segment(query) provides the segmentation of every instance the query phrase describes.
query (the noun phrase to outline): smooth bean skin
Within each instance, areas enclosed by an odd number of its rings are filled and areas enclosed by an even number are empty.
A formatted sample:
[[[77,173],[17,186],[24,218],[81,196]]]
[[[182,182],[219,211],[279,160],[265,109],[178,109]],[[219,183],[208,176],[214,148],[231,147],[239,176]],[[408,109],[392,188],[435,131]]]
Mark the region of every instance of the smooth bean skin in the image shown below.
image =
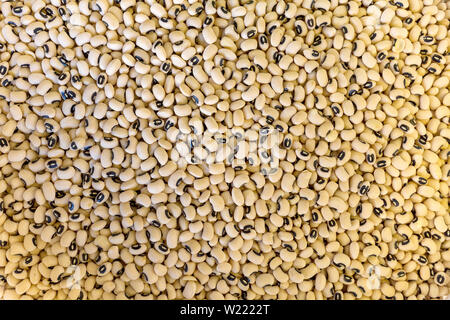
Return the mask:
[[[37,0],[2,2],[0,16],[0,299],[83,300],[171,299],[272,300],[419,300],[441,299],[448,295],[450,253],[449,182],[450,100],[449,35],[450,7],[447,1],[274,1],[157,1],[113,0],[75,1]]]

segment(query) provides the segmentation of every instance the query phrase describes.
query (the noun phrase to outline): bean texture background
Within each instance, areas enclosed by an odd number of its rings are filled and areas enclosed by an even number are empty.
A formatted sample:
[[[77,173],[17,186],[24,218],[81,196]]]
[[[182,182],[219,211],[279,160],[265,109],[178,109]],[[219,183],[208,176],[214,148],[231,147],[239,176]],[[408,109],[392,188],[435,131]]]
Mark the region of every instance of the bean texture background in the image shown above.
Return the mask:
[[[450,290],[450,222],[449,207],[450,161],[450,2],[443,0],[164,0],[26,0],[0,2],[0,299],[267,299],[290,300],[313,299],[443,299]]]

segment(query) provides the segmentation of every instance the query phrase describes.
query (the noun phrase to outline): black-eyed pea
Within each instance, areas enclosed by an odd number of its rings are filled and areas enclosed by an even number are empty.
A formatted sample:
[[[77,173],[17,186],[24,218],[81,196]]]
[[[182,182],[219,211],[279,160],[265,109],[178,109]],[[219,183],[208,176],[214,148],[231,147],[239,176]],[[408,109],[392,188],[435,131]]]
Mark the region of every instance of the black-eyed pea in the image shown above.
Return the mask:
[[[140,274],[135,264],[133,263],[129,264],[128,264],[125,266],[124,273],[130,280],[136,280],[138,279]]]
[[[256,277],[255,283],[257,287],[262,288],[273,285],[275,281],[275,279],[273,275],[269,273],[262,273]]]
[[[333,264],[339,268],[342,269],[349,266],[350,264],[350,259],[346,254],[342,253],[338,253],[334,255],[333,260]],[[328,248],[327,251],[329,251]]]
[[[291,192],[293,187],[293,185],[296,179],[294,175],[287,173],[285,174],[284,174],[282,179],[281,182],[281,187],[283,191],[287,192]]]
[[[363,249],[362,254],[367,258],[371,256],[377,256],[379,255],[381,251],[377,246],[373,245],[369,246],[367,246]]]
[[[132,1],[122,1],[119,8],[104,1],[96,1],[103,19],[89,33],[72,30],[50,33],[43,31],[34,36],[36,57],[43,60],[41,69],[31,54],[13,56],[0,72],[5,88],[13,78],[8,73],[17,73],[38,89],[30,88],[25,80],[19,79],[11,90],[3,88],[2,95],[14,101],[23,101],[23,91],[30,89],[30,105],[43,108],[38,114],[52,120],[41,121],[25,109],[14,104],[9,110],[12,120],[1,118],[2,131],[10,145],[2,161],[16,171],[22,163],[34,173],[49,169],[52,173],[28,178],[25,172],[19,176],[28,187],[35,182],[43,187],[24,190],[18,178],[4,179],[3,190],[11,184],[13,198],[20,201],[35,201],[41,208],[47,203],[63,206],[64,192],[71,191],[69,227],[56,242],[49,238],[46,226],[30,225],[30,231],[42,237],[25,234],[26,223],[1,222],[6,230],[24,235],[23,248],[28,251],[45,247],[48,239],[54,253],[84,247],[90,255],[99,252],[83,228],[88,226],[102,248],[115,243],[131,247],[136,239],[141,246],[146,240],[145,223],[163,225],[148,227],[150,238],[162,246],[163,237],[171,249],[198,238],[209,242],[210,246],[229,246],[233,250],[216,252],[207,261],[220,260],[217,270],[226,274],[239,271],[238,262],[244,255],[255,264],[254,271],[265,270],[265,252],[291,240],[282,234],[275,236],[269,232],[290,223],[289,217],[298,214],[310,221],[296,235],[301,256],[307,259],[322,252],[313,262],[320,269],[327,269],[328,284],[323,285],[320,280],[301,282],[291,264],[300,270],[308,265],[303,259],[282,263],[292,283],[303,282],[294,290],[285,283],[249,290],[247,297],[283,298],[290,294],[307,299],[361,297],[356,287],[343,294],[343,278],[329,260],[342,249],[353,259],[359,257],[377,265],[377,255],[386,256],[397,240],[397,261],[387,261],[392,269],[404,263],[404,271],[411,273],[416,267],[405,250],[427,253],[431,263],[444,259],[437,238],[446,233],[445,204],[434,196],[448,191],[442,178],[449,171],[439,165],[448,132],[439,122],[446,114],[445,75],[437,76],[445,62],[443,55],[447,44],[444,25],[431,25],[433,20],[444,21],[444,12],[437,6],[427,6],[424,10],[414,2],[408,9],[424,17],[416,22],[408,18],[408,10],[369,6],[362,21],[344,16],[357,14],[358,5],[340,6],[332,13],[315,18],[304,9],[305,21],[296,21],[294,32],[276,20],[276,14],[294,17],[296,7],[281,2],[266,16],[266,3],[258,3],[253,10],[238,6],[230,12],[221,6],[214,26],[206,23],[202,38],[211,44],[188,45],[200,34],[201,19],[196,17],[188,21],[189,31],[185,26],[166,34],[171,46],[156,38],[156,23],[147,16],[157,16],[163,29],[174,27],[174,8],[141,6],[137,15],[122,11],[133,7]],[[157,122],[172,116],[169,106],[176,102],[174,110],[179,119],[165,134],[172,144],[179,133],[188,134],[191,113],[214,116],[215,121],[248,128],[257,122],[255,116],[278,118],[283,131],[289,130],[293,153],[285,152],[269,142],[270,154],[278,161],[266,161],[260,171],[269,174],[270,164],[281,167],[268,176],[258,174],[260,162],[248,157],[252,167],[245,167],[246,148],[240,146],[236,157],[243,161],[232,161],[230,171],[220,162],[233,154],[231,147],[221,154],[203,156],[203,147],[193,150],[196,157],[211,168],[207,184],[202,172],[186,170],[189,148],[173,150]],[[30,146],[45,156],[61,159],[73,140],[77,147],[66,152],[76,171],[62,172],[71,163],[29,162],[35,155],[28,152],[17,160],[11,150],[26,150],[27,144],[15,149],[13,143],[24,141],[15,129],[58,134],[60,149],[48,149],[37,133],[30,136]],[[73,298],[111,296],[141,298],[144,291],[160,298],[183,297],[182,290],[165,294],[143,287],[141,280],[132,280],[128,286],[118,281],[104,293],[94,287],[93,276],[86,281],[87,290],[68,294]],[[83,108],[70,106],[67,98],[73,89],[53,90],[52,83],[67,85],[52,69],[60,71],[77,56],[77,63],[71,84],[78,90],[71,99],[84,101]],[[231,298],[240,291],[221,280],[219,286],[195,287],[199,298],[214,294],[221,298]],[[378,290],[367,290],[363,297],[413,297],[415,279],[411,274],[408,289],[396,282],[394,295]],[[90,8],[84,2],[67,6],[73,14],[66,22],[85,27],[89,24]],[[375,249],[373,241],[365,240],[361,256],[353,232],[371,232],[378,223],[385,225],[375,237],[382,240]],[[89,155],[103,167],[120,166],[126,174],[113,170],[99,174],[95,163],[89,173],[96,181],[81,181],[79,171],[87,175],[91,164],[79,158]],[[109,216],[120,216],[123,228],[137,228],[127,239],[120,228],[112,234],[102,228]],[[309,29],[332,21],[342,29],[342,33],[324,25],[324,34],[332,40],[333,49],[323,52],[327,44]],[[194,263],[204,258],[190,255],[183,247],[179,252],[179,267],[190,273]],[[156,263],[176,264],[174,249],[166,256],[152,247],[147,258]],[[181,207],[170,214],[178,219],[182,213],[181,231],[176,229],[176,220],[164,214],[167,202],[176,203],[178,196]],[[92,211],[96,204],[116,203],[107,210],[96,210],[90,224],[85,219],[88,213],[76,214],[77,210]],[[403,51],[409,52],[401,76],[399,65],[386,57]],[[339,227],[344,231],[323,250],[317,249],[318,239],[330,237]],[[422,290],[419,298],[446,294],[435,284]],[[122,253],[108,248],[108,257],[132,263],[130,252]],[[225,224],[218,228],[202,219],[217,212]],[[33,40],[21,34],[9,37],[21,53],[23,43]],[[87,185],[105,198],[97,203],[81,190]],[[372,34],[362,32],[363,25],[373,25],[381,15],[381,28]],[[111,30],[120,29],[121,20],[125,23],[124,36],[127,42],[122,45]],[[417,238],[431,218],[433,237]],[[34,223],[45,223],[46,213],[38,208],[33,217]],[[234,221],[255,220],[254,229],[246,230],[247,224],[234,228]],[[408,242],[395,238],[394,225],[382,220],[384,216],[396,222],[395,231],[408,238]],[[414,128],[422,137],[425,152],[415,146]],[[19,211],[22,205],[5,196],[4,203]],[[168,287],[162,277],[152,282],[159,291]],[[331,122],[327,101],[339,105]],[[226,27],[224,18],[239,17],[235,27]],[[260,239],[262,252],[251,250],[254,237]],[[52,290],[44,298],[65,298],[63,293]],[[197,4],[178,14],[182,22],[187,11],[196,14]],[[103,45],[110,50],[123,50],[122,57],[116,52],[102,54]],[[210,132],[223,130],[222,125],[206,125]],[[181,271],[171,268],[172,279],[181,278]],[[63,117],[50,104],[63,104]],[[402,88],[415,76],[416,80],[409,91]],[[207,4],[203,10],[213,17],[215,10]],[[311,213],[308,209],[313,202],[322,208]],[[285,246],[279,253],[287,258],[291,251]],[[101,130],[119,139],[103,139]],[[141,267],[146,263],[137,255],[134,262]],[[401,98],[409,98],[408,107],[401,107]],[[328,9],[321,1],[314,3],[315,8]],[[12,67],[28,65],[31,73]],[[253,102],[257,108],[254,112],[243,102]],[[350,216],[348,210],[359,215],[364,223]],[[355,259],[348,268],[361,270]],[[299,196],[285,197],[282,192],[296,192]],[[218,150],[210,143],[206,143],[209,153]],[[59,46],[63,47],[61,59],[55,58]],[[140,120],[136,128],[128,129],[138,116]],[[289,166],[278,160],[285,158],[296,165]],[[292,41],[294,34],[311,47],[303,47],[300,39]],[[98,82],[101,71],[106,71],[107,78]],[[132,218],[136,203],[137,213],[144,219]],[[278,102],[265,106],[278,93]],[[51,270],[41,267],[44,276],[50,276]],[[77,125],[85,116],[87,120],[84,128]],[[159,206],[155,215],[150,208],[152,204]],[[277,103],[285,107],[279,117]],[[416,119],[409,121],[409,113],[416,113]],[[420,35],[422,27],[427,27],[427,35]],[[182,171],[181,183],[177,177],[177,169]],[[269,38],[264,34],[266,27],[271,29]],[[435,41],[440,41],[436,48],[428,48]],[[60,258],[59,264],[67,265],[67,259]],[[325,292],[312,292],[314,285]],[[14,29],[8,25],[2,36]],[[253,30],[262,34],[253,40]],[[242,170],[253,172],[251,176],[238,172]],[[335,294],[330,292],[330,283],[334,283]],[[336,66],[338,56],[345,64]],[[126,111],[125,122],[118,113]],[[100,145],[93,145],[85,133]],[[298,141],[304,134],[310,141]],[[119,141],[128,137],[126,147]],[[232,213],[227,207],[239,205]],[[259,121],[262,126],[270,123],[264,119]],[[226,29],[221,36],[216,27]],[[311,227],[323,219],[328,222]],[[415,176],[428,178],[424,183]],[[25,127],[19,121],[26,116]],[[344,41],[354,41],[353,48]],[[8,254],[4,259],[17,260]],[[352,93],[362,87],[360,95]],[[357,68],[359,56],[363,65]],[[290,120],[294,126],[283,126]],[[148,187],[138,192],[139,185]],[[317,179],[326,179],[324,186]],[[404,178],[414,180],[405,184]],[[25,32],[33,32],[30,25]],[[41,281],[33,275],[33,282]]]
[[[163,180],[159,179],[154,182],[149,183],[147,186],[148,191],[152,194],[157,194],[163,191],[165,187]]]
[[[434,277],[434,281],[436,285],[441,286],[445,286],[448,282],[449,278],[447,274],[445,272],[441,271],[437,273],[436,273]]]
[[[420,241],[420,245],[426,249],[426,250],[429,254],[433,254],[436,252],[437,248],[437,246],[434,240],[430,238],[425,238]]]

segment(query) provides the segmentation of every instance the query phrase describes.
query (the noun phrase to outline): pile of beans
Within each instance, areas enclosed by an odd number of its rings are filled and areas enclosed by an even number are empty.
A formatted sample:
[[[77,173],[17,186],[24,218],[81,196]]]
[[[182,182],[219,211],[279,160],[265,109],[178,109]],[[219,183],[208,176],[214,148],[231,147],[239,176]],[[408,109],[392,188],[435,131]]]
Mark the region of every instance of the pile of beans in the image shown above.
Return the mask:
[[[0,299],[428,299],[441,299],[450,292],[450,219],[448,205],[450,166],[450,50],[450,2],[441,0],[43,0],[0,1]]]

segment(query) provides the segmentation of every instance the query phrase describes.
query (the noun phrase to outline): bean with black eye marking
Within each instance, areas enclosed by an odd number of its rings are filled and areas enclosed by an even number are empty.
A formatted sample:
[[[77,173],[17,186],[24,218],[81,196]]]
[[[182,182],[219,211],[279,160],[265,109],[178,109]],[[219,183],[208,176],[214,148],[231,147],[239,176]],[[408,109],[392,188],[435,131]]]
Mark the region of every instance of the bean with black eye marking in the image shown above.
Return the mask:
[[[5,22],[1,31],[0,96],[4,102],[0,111],[0,213],[0,266],[4,266],[0,297],[44,299],[235,299],[435,299],[447,294],[445,266],[450,258],[444,242],[450,235],[447,198],[450,169],[446,163],[449,131],[446,127],[450,102],[448,64],[448,11],[442,1],[390,1],[387,5],[359,2],[338,3],[322,0],[301,4],[290,1],[167,3],[103,0],[55,3],[47,1],[3,5]],[[374,275],[380,282],[373,290]]]

